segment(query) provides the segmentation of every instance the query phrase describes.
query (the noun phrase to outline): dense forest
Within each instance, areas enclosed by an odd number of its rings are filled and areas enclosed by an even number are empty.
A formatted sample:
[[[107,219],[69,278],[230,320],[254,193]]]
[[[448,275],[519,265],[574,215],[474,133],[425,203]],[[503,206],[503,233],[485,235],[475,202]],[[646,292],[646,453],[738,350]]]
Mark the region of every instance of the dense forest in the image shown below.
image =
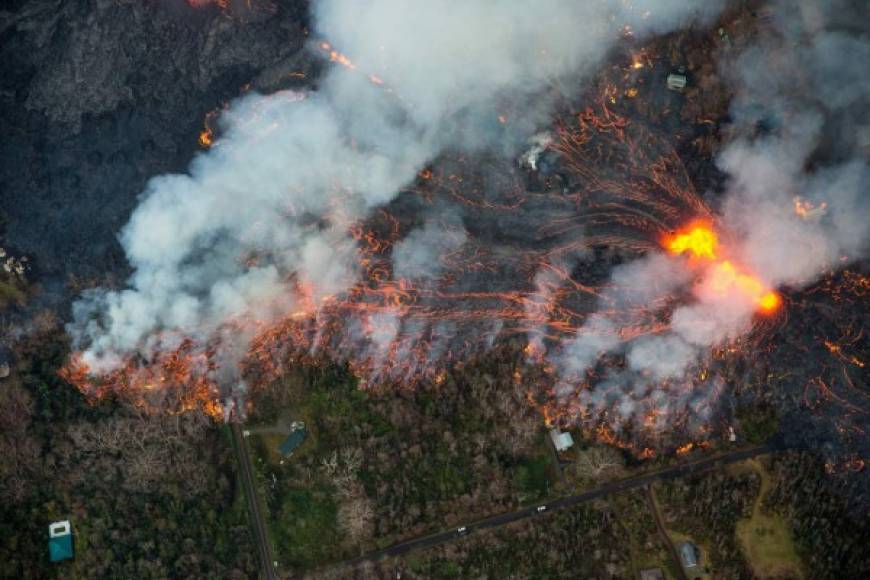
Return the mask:
[[[791,524],[802,559],[809,569],[811,578],[870,578],[870,515],[867,510],[870,492],[865,473],[832,474],[816,454],[791,452],[774,457],[772,462],[775,487],[766,499],[767,507],[784,513]]]
[[[558,478],[554,455],[546,442],[543,417],[528,404],[524,388],[497,380],[490,365],[472,362],[459,371],[447,373],[438,384],[416,389],[387,390],[381,393],[357,390],[355,379],[344,368],[331,365],[304,368],[264,390],[252,394],[252,443],[258,462],[263,492],[267,501],[279,550],[289,565],[303,568],[336,558],[336,548],[324,549],[323,536],[337,541],[340,553],[351,555],[485,515],[502,512],[546,496]],[[274,457],[275,440],[255,436],[283,419],[284,414],[306,421],[310,438],[290,460]],[[298,528],[317,529],[321,537],[300,532]],[[312,526],[298,526],[300,516],[310,522]],[[506,375],[514,372],[504,362]]]
[[[9,377],[0,381],[0,557],[0,578],[132,578],[199,577],[246,578],[255,576],[258,564],[237,486],[229,441],[223,430],[199,412],[173,416],[147,415],[108,400],[91,406],[80,393],[57,377],[57,370],[69,351],[58,321],[48,314],[37,317],[34,331],[16,346],[17,358]],[[48,523],[69,518],[74,529],[75,559],[51,565],[48,556]]]
[[[404,561],[387,561],[350,571],[331,573],[335,578],[394,578],[399,570],[403,577],[441,579],[464,578],[629,578],[633,576],[627,533],[613,508],[605,501],[593,506],[587,506],[543,516],[533,523],[516,524],[496,532],[470,536],[418,556],[410,556]]]

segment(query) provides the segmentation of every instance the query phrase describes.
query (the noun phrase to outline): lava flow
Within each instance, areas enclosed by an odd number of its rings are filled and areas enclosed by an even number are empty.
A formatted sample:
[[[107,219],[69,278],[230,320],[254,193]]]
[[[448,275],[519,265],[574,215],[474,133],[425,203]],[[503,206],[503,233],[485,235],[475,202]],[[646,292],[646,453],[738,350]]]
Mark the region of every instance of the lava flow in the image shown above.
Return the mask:
[[[705,285],[717,294],[724,295],[735,293],[741,295],[756,305],[758,311],[762,313],[772,313],[781,305],[780,295],[768,287],[757,277],[745,271],[730,260],[722,258],[717,235],[713,229],[703,224],[695,224],[666,238],[664,245],[669,252],[676,255],[685,254],[696,260],[704,263],[706,267]]]
[[[648,124],[615,112],[612,103],[613,88],[607,83],[594,93],[587,108],[562,112],[547,134],[536,168],[489,156],[443,155],[421,170],[418,177],[396,199],[348,227],[354,243],[358,280],[343,292],[325,293],[291,273],[284,281],[294,306],[271,320],[234,320],[232,332],[221,328],[172,347],[125,359],[120,371],[97,377],[75,356],[63,376],[92,397],[119,396],[148,411],[166,407],[173,413],[199,406],[217,419],[235,394],[227,376],[254,389],[277,379],[296,365],[347,364],[364,389],[434,388],[471,358],[499,349],[513,352],[514,379],[528,387],[528,402],[539,409],[548,424],[571,425],[590,437],[645,457],[712,437],[719,395],[740,381],[734,369],[742,365],[777,365],[767,355],[781,347],[772,340],[786,319],[782,297],[742,261],[738,249],[695,188],[666,134]],[[708,297],[714,306],[739,302],[758,314],[741,331],[696,348],[680,375],[657,379],[648,372],[627,372],[630,345],[668,335],[674,311]],[[619,299],[640,285],[613,277],[614,268],[656,256],[694,283],[694,300],[682,283],[653,278],[665,288],[652,299],[627,303]],[[607,321],[611,352],[601,347],[587,368],[575,374],[564,371],[568,343],[601,341],[601,319]],[[251,337],[241,358],[228,363],[219,356],[223,343],[239,335]],[[837,378],[818,383],[806,396],[826,396],[841,384]],[[852,368],[849,345],[829,350]],[[427,259],[401,262],[410,244]],[[662,442],[664,431],[674,435],[678,444]],[[220,372],[228,364],[239,365],[232,373]],[[845,393],[854,399],[848,373]]]

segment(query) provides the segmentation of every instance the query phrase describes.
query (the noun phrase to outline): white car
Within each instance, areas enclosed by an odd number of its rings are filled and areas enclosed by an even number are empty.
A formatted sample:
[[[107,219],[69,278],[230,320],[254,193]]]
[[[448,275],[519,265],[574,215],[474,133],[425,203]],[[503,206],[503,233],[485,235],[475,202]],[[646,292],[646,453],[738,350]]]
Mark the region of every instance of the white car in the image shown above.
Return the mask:
[[[536,512],[539,513],[541,513],[547,511],[548,507],[547,505],[541,505],[536,508]]]
[[[464,535],[467,534],[468,531],[466,526],[462,526],[457,529],[457,533],[460,535]]]

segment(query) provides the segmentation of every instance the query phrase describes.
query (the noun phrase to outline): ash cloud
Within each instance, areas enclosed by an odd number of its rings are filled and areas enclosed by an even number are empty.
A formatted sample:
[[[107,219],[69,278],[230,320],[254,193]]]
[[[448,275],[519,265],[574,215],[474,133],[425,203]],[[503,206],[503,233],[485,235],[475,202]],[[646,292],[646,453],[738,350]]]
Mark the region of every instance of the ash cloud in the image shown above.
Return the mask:
[[[125,289],[88,291],[74,307],[74,321],[68,328],[93,371],[110,371],[127,354],[149,355],[186,336],[206,340],[220,333],[226,324],[273,320],[293,310],[296,299],[289,280],[309,285],[315,298],[345,290],[357,280],[356,247],[347,228],[396,195],[426,163],[446,149],[490,149],[511,152],[543,123],[550,109],[549,87],[552,80],[581,78],[595,67],[628,23],[636,36],[665,32],[693,18],[712,15],[720,3],[672,1],[619,3],[544,1],[534,3],[475,0],[466,2],[378,0],[363,4],[349,0],[322,0],[312,5],[317,34],[354,60],[356,70],[330,67],[315,92],[247,96],[235,102],[220,120],[221,137],[213,148],[195,158],[187,173],[152,178],[120,238],[134,272]],[[234,334],[237,344],[227,347],[225,366],[237,358],[247,337],[244,331]],[[501,111],[511,117],[507,127],[495,121]],[[386,84],[377,87],[366,76],[376,73]]]

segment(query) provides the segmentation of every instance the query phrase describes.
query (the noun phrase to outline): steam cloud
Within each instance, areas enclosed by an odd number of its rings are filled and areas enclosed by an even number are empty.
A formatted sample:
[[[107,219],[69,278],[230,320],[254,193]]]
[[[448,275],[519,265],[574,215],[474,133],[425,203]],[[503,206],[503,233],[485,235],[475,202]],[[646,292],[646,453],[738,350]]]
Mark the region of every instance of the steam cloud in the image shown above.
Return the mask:
[[[545,123],[550,107],[547,87],[553,80],[582,78],[598,64],[627,24],[637,36],[668,31],[690,18],[714,15],[720,2],[671,0],[624,2],[511,1],[379,0],[363,4],[350,0],[319,0],[313,7],[317,33],[353,59],[358,71],[370,71],[384,80],[389,91],[370,83],[364,74],[335,67],[327,72],[316,92],[248,96],[238,101],[220,118],[222,137],[213,148],[195,158],[187,174],[152,178],[120,238],[134,271],[124,291],[90,290],[76,305],[70,330],[92,371],[111,371],[130,353],[148,358],[157,348],[169,348],[184,337],[209,338],[228,332],[232,339],[221,341],[225,367],[231,367],[246,346],[245,326],[227,332],[227,324],[240,320],[273,320],[295,308],[290,276],[314,288],[315,298],[347,289],[357,279],[355,247],[347,227],[394,197],[427,162],[446,149],[495,150],[510,153]],[[431,266],[431,245],[461,243],[438,235],[436,222],[431,222],[397,248],[398,268],[416,270]],[[506,128],[495,120],[500,109],[520,112]],[[390,322],[385,320],[384,341],[390,337]]]

